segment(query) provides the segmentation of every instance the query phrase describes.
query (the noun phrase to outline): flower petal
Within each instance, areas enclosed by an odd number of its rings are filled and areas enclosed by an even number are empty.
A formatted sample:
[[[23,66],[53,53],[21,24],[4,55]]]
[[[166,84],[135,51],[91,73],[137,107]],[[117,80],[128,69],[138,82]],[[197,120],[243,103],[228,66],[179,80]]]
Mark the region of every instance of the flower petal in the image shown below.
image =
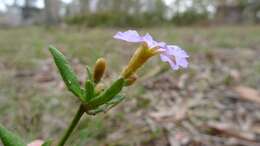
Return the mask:
[[[178,46],[174,45],[169,45],[167,46],[169,53],[173,55],[174,54],[179,56],[182,57],[186,58],[189,57],[187,53],[182,49]]]
[[[163,54],[160,54],[160,57],[163,62],[165,62],[169,63],[169,64],[173,70],[178,70],[179,68],[178,64],[177,66],[176,63],[175,64],[173,60],[170,60],[172,59],[168,56]]]
[[[168,62],[174,71],[175,70],[176,70],[180,68],[180,67],[185,68],[189,67],[188,66],[188,63],[187,58],[189,57],[187,53],[183,50],[180,47],[171,45],[172,46],[167,46],[165,47],[165,51],[161,53],[161,60],[164,62]]]
[[[153,48],[156,47],[157,43],[157,42],[153,40],[152,36],[148,33],[146,35],[142,37],[144,42],[146,42],[149,48]]]
[[[138,32],[133,30],[129,30],[124,32],[119,32],[114,35],[115,40],[116,39],[123,40],[129,42],[133,42],[137,43],[138,42],[142,42],[143,40],[141,36],[137,33]]]
[[[165,46],[166,43],[162,42],[158,42],[154,40],[152,36],[148,33],[146,35],[142,36],[141,36],[136,32],[138,31],[133,30],[129,30],[124,32],[119,32],[114,35],[114,37],[115,39],[124,40],[124,41],[136,43],[141,42],[145,42],[148,46],[149,48],[160,47]]]
[[[188,66],[188,62],[186,58],[177,58],[176,60],[176,64],[177,64],[182,67],[185,68],[189,67]]]

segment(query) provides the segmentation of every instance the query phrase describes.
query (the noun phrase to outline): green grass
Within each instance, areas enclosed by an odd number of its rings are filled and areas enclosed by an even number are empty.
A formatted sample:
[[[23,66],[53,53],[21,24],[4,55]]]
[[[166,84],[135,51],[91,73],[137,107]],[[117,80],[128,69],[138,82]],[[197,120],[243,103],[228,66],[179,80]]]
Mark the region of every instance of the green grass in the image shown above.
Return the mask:
[[[28,28],[0,29],[0,122],[9,128],[19,133],[28,141],[38,138],[44,139],[49,138],[57,139],[76,111],[78,102],[70,93],[59,87],[62,85],[61,80],[55,67],[51,61],[51,56],[47,49],[48,45],[53,45],[58,48],[68,57],[71,62],[77,62],[82,65],[80,69],[83,70],[86,64],[93,65],[96,59],[102,56],[108,60],[108,72],[105,80],[109,81],[117,76],[130,57],[137,45],[130,44],[114,40],[112,36],[121,29],[115,29],[96,28],[92,29],[74,28],[56,28],[48,29],[37,27],[26,27]],[[203,61],[204,57],[201,61],[200,55],[210,53],[213,51],[232,51],[228,65],[240,71],[245,70],[242,74],[243,83],[259,88],[259,62],[252,62],[252,58],[239,58],[241,51],[249,49],[254,52],[258,52],[259,57],[260,35],[260,26],[243,26],[237,27],[227,26],[225,27],[198,27],[194,28],[178,27],[152,28],[139,30],[143,33],[148,32],[158,39],[167,41],[173,44],[177,44],[187,49],[191,57],[191,64],[197,65],[207,68],[212,64],[209,60]],[[116,113],[112,112],[107,115],[102,114],[97,116],[97,118],[84,118],[77,131],[78,131],[69,142],[74,146],[109,144],[114,146],[133,145],[137,142],[142,143],[149,143],[151,139],[160,137],[161,132],[155,133],[145,129],[148,127],[141,124],[142,128],[128,120],[132,115],[134,111],[145,110],[150,106],[154,106],[149,99],[141,97],[145,94],[145,90],[141,84],[131,87],[134,91],[126,91],[127,96],[132,97],[128,99],[119,106],[119,109],[129,105],[130,110],[126,111],[118,110]],[[44,71],[44,65],[51,63],[52,70],[43,75],[45,77],[54,76],[54,81],[48,82],[37,82],[36,76]],[[139,75],[143,76],[150,72],[153,67],[164,64],[159,62],[158,58],[149,61]],[[109,138],[109,134],[118,132],[120,129],[124,129],[122,133],[129,136],[117,139]],[[168,76],[179,76],[181,72],[168,72]],[[190,69],[190,75],[197,74],[195,69]],[[135,104],[131,102],[135,99],[142,101]],[[72,68],[78,68],[74,64]],[[137,135],[149,135],[146,137]]]

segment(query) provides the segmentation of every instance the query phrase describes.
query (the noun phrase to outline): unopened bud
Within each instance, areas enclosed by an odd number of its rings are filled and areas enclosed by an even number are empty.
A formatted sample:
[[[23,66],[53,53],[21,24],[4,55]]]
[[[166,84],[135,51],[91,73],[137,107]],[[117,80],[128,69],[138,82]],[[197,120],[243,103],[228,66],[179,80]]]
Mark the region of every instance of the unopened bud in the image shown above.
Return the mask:
[[[137,74],[133,74],[133,75],[126,79],[125,86],[132,86],[130,85],[134,84],[138,77]]]
[[[97,94],[101,92],[105,89],[105,85],[102,83],[98,83],[95,87],[95,91]]]
[[[101,79],[106,69],[106,60],[103,58],[99,58],[96,62],[94,69],[94,73],[93,78],[95,83],[98,83]]]

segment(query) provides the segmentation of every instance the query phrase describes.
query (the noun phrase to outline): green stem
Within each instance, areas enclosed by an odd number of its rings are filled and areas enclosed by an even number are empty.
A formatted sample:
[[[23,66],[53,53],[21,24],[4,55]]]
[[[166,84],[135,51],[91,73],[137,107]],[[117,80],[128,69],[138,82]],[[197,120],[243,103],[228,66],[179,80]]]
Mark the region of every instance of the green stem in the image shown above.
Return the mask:
[[[64,146],[65,143],[71,134],[74,128],[75,128],[83,114],[84,114],[85,111],[83,105],[80,105],[80,106],[76,114],[73,119],[68,128],[65,132],[61,139],[60,140],[57,146]]]

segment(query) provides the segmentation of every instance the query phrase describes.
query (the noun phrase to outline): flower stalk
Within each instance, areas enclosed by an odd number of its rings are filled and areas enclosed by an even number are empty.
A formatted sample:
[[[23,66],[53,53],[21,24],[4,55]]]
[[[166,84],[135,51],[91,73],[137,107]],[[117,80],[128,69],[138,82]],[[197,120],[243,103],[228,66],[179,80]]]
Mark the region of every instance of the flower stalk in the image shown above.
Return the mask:
[[[72,133],[74,129],[78,123],[80,119],[84,113],[85,111],[84,106],[85,105],[81,104],[78,110],[73,119],[68,128],[65,132],[63,136],[61,137],[60,141],[59,141],[57,146],[64,146],[65,142],[67,141],[69,137]]]

